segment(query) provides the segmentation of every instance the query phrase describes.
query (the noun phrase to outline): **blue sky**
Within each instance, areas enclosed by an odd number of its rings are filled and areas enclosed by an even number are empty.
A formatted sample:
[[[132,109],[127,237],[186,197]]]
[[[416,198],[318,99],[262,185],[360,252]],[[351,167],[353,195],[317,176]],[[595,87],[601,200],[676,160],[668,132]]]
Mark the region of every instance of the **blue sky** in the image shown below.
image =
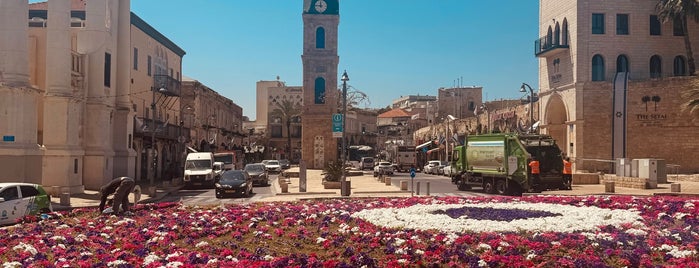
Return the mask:
[[[385,107],[400,96],[413,95],[436,95],[439,87],[453,87],[456,79],[462,79],[464,86],[483,86],[483,99],[519,98],[523,95],[517,91],[523,81],[538,89],[537,60],[533,55],[534,40],[538,38],[538,0],[479,1],[473,0],[340,0],[339,53],[338,76],[346,69],[350,78],[349,85],[368,94],[371,103],[367,107]],[[202,1],[180,0],[131,0],[132,11],[174,42],[187,52],[183,59],[183,74],[200,81],[241,106],[245,115],[255,120],[255,82],[262,80],[275,80],[277,75],[290,86],[302,86],[302,0],[206,0]]]

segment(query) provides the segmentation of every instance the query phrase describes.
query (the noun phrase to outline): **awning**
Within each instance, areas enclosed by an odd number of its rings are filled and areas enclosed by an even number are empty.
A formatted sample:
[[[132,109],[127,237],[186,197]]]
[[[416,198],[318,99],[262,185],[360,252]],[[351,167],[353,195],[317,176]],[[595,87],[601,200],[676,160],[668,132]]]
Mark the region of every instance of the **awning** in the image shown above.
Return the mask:
[[[416,146],[416,148],[414,149],[418,150],[429,145],[431,145],[429,144],[433,141],[429,141],[427,142],[426,142],[420,145]]]

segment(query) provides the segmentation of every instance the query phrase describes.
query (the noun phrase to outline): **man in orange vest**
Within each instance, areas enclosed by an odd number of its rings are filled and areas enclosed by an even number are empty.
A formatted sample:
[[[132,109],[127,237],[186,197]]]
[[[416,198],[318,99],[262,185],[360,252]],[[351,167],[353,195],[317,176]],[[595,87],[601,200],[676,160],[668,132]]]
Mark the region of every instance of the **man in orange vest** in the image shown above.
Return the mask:
[[[541,188],[540,181],[540,164],[538,160],[534,157],[532,157],[528,165],[530,167],[530,171],[532,176],[533,188],[536,191],[541,191],[540,186]]]
[[[569,157],[567,157],[563,159],[563,189],[568,190],[572,190],[572,164],[570,161]]]

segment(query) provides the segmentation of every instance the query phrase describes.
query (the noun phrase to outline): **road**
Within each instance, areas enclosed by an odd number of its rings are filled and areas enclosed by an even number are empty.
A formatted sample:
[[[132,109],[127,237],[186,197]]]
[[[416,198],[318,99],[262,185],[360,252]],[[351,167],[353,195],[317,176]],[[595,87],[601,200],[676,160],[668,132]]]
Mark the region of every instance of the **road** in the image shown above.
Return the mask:
[[[277,180],[277,175],[270,174],[270,186],[255,186],[253,189],[253,194],[249,197],[229,197],[218,199],[215,196],[215,190],[212,188],[183,188],[176,192],[174,192],[164,198],[161,202],[181,202],[186,205],[212,205],[238,203],[247,203],[275,195],[275,191],[271,185],[275,181]]]

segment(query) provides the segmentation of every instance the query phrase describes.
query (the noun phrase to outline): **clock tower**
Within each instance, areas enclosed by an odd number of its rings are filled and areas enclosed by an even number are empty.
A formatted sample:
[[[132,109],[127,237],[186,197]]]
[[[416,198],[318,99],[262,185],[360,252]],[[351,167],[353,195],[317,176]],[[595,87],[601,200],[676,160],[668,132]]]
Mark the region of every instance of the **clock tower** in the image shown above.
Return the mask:
[[[302,159],[308,168],[317,169],[322,169],[328,161],[338,161],[338,138],[334,138],[332,134],[332,114],[338,112],[338,66],[339,58],[337,48],[338,42],[339,4],[338,0],[304,0],[304,7],[302,16],[304,28],[303,33],[303,52],[302,56],[303,68],[303,92],[304,96],[302,120]]]

